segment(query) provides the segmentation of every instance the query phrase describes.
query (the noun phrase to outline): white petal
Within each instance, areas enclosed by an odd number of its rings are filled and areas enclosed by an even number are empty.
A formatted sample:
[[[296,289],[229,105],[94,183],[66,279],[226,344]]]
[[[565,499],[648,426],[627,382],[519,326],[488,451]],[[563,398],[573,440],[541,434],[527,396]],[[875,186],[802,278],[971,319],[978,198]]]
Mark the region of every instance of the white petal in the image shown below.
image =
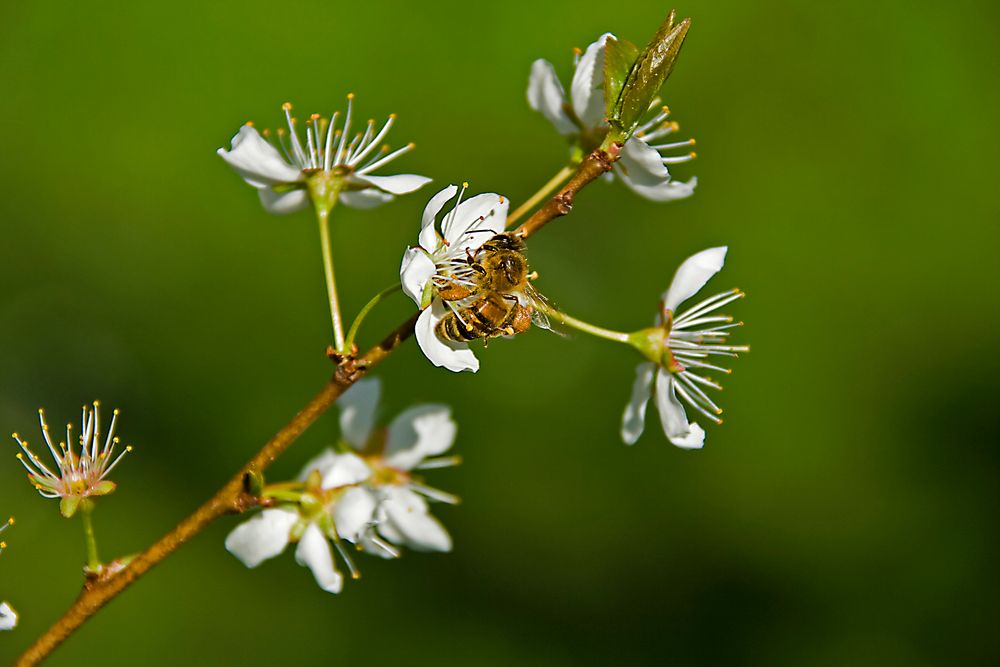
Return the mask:
[[[614,171],[628,188],[646,199],[662,202],[685,198],[693,194],[698,179],[694,178],[687,182],[672,181],[668,170],[659,153],[639,138],[633,137],[626,142],[619,161],[614,165]]]
[[[656,364],[648,361],[637,366],[631,397],[624,411],[621,429],[621,437],[626,444],[631,445],[635,443],[641,435],[644,429],[644,422],[647,404],[652,395],[652,385]]]
[[[325,489],[329,489],[362,483],[371,477],[371,470],[362,458],[353,453],[337,454],[333,464],[323,476],[321,487]]]
[[[579,131],[564,110],[565,94],[551,63],[543,59],[538,59],[532,64],[527,93],[528,102],[531,108],[543,114],[555,127],[560,134],[571,135]]]
[[[413,174],[399,174],[390,176],[352,176],[350,180],[369,184],[380,190],[396,195],[400,195],[413,192],[430,182],[433,179]]]
[[[354,542],[358,542],[362,531],[373,522],[377,506],[377,502],[371,491],[363,487],[352,487],[344,492],[337,502],[333,517],[337,532],[341,538]]]
[[[290,530],[299,518],[298,513],[289,509],[273,508],[264,510],[252,518],[240,524],[230,532],[225,541],[225,548],[250,568],[256,567],[265,560],[279,555],[288,544]]]
[[[18,620],[18,616],[15,610],[6,602],[2,602],[0,605],[0,631],[12,630],[17,624]]]
[[[373,188],[367,188],[362,190],[353,190],[342,192],[338,200],[348,207],[362,210],[375,208],[391,201],[395,198],[392,194]]]
[[[416,322],[415,335],[419,346],[424,354],[435,366],[442,367],[454,372],[467,371],[477,372],[479,368],[479,361],[467,344],[441,340],[435,332],[435,327],[446,312],[446,308],[439,299],[435,299],[430,306],[423,311]]]
[[[336,401],[340,410],[339,421],[342,437],[351,445],[357,449],[362,449],[370,437],[374,427],[375,416],[381,393],[381,384],[378,377],[363,378],[355,383]]]
[[[457,426],[451,417],[450,407],[444,405],[418,405],[410,408],[399,414],[391,423],[388,430],[385,458],[387,465],[404,470],[410,470],[424,459],[441,454],[451,447],[455,438]]]
[[[232,148],[228,151],[220,147],[217,152],[247,183],[257,188],[261,188],[282,183],[296,182],[302,180],[302,173],[300,169],[289,164],[274,146],[264,139],[253,126],[244,125],[231,141]]]
[[[449,185],[431,197],[426,205],[422,215],[421,230],[418,239],[418,244],[429,252],[433,252],[441,245],[435,229],[435,219],[446,202],[455,196],[458,191],[457,185]]]
[[[270,213],[278,215],[283,215],[295,212],[308,207],[310,200],[307,192],[303,189],[298,189],[282,192],[276,192],[268,188],[258,189],[258,194],[261,202],[265,209]]]
[[[389,533],[395,532],[397,537],[403,538],[400,543],[416,550],[425,551],[451,551],[452,543],[450,536],[441,524],[429,514],[426,502],[419,495],[404,487],[386,487],[387,496],[383,506],[386,513],[386,523],[391,527]],[[384,534],[390,540],[389,534]]]
[[[598,40],[587,47],[577,66],[571,85],[572,105],[577,116],[586,128],[595,128],[603,124],[606,114],[604,88],[604,69],[606,40],[614,35],[605,32]]]
[[[426,251],[421,247],[408,248],[404,255],[400,268],[400,278],[403,291],[411,298],[418,307],[420,306],[426,284],[436,272],[435,264],[427,255]]]
[[[319,471],[321,477],[337,462],[337,455],[332,448],[327,448],[306,463],[297,477],[297,481],[305,481],[313,471]]]
[[[672,375],[663,368],[659,368],[656,377],[656,384],[654,392],[658,409],[665,434],[674,445],[687,449],[693,449],[702,448],[704,441],[704,432],[698,424],[688,422],[684,408],[676,397],[673,385],[674,379]]]
[[[704,250],[686,259],[678,269],[668,290],[664,293],[663,298],[664,308],[675,312],[679,305],[698,292],[707,282],[714,275],[723,267],[728,247],[723,246]]]
[[[626,142],[617,165],[625,172],[625,178],[639,185],[652,186],[671,179],[669,171],[662,161],[662,157],[659,152],[637,137],[632,137]]]
[[[336,570],[330,546],[326,538],[314,522],[307,527],[296,549],[295,558],[298,564],[309,567],[313,574],[317,583],[323,590],[333,593],[338,593],[342,590],[343,579],[340,573]]]
[[[492,236],[482,230],[488,230],[495,234],[504,231],[509,203],[508,198],[492,193],[483,193],[464,200],[453,212],[446,214],[442,226],[442,234],[450,245],[449,255],[465,255],[465,249],[475,250]]]

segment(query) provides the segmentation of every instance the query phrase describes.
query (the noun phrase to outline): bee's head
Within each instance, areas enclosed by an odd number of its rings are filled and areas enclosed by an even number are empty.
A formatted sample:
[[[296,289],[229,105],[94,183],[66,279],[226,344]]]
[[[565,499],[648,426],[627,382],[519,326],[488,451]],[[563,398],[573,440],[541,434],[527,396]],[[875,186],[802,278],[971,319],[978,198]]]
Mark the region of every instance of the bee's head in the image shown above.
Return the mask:
[[[517,252],[523,251],[525,247],[524,241],[518,236],[509,232],[505,232],[496,235],[489,239],[484,246],[487,245],[496,250],[503,250]]]

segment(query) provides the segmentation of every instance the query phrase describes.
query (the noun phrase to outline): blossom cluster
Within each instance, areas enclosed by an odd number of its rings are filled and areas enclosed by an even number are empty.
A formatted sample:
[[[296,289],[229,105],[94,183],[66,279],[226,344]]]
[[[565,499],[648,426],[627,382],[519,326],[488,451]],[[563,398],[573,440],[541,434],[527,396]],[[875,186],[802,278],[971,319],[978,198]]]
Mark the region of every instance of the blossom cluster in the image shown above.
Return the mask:
[[[429,502],[458,503],[457,497],[424,484],[419,471],[458,464],[458,458],[440,456],[452,448],[457,428],[447,406],[430,404],[411,407],[394,418],[386,428],[376,428],[376,413],[382,386],[376,377],[360,380],[338,400],[342,441],[337,449],[327,449],[307,464],[296,482],[277,484],[264,489],[263,497],[274,504],[235,528],[226,538],[225,547],[251,569],[283,552],[288,545],[296,542],[295,559],[301,565],[309,567],[322,590],[338,594],[343,587],[343,576],[335,564],[338,553],[355,579],[360,574],[345,543],[353,544],[353,549],[385,558],[399,558],[402,547],[420,551],[449,552],[452,546],[451,536],[430,512]]]

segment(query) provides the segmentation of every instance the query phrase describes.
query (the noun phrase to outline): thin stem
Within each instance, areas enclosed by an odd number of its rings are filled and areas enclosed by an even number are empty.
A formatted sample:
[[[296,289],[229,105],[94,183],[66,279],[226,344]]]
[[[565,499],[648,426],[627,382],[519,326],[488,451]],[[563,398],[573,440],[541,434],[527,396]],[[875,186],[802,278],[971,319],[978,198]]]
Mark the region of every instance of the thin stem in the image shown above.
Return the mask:
[[[101,565],[98,554],[95,532],[93,526],[92,515],[95,504],[89,499],[84,499],[80,505],[80,512],[83,524],[87,554],[87,567],[90,572],[97,572]]]
[[[608,329],[588,323],[562,312],[547,304],[543,304],[539,302],[535,304],[545,315],[565,325],[593,336],[617,342],[625,343],[629,343],[629,334]]]
[[[335,350],[345,352],[344,339],[338,293],[336,285],[329,226],[329,208],[317,208],[317,217],[319,226],[320,242],[323,259],[325,276],[330,305],[331,319],[334,336]],[[333,199],[336,201],[336,194]]]
[[[509,226],[531,210],[550,194],[574,173],[575,169],[570,166],[564,166],[557,174],[544,185],[533,195],[516,209],[507,219],[507,225]]]
[[[381,300],[397,291],[401,291],[401,283],[396,283],[391,286],[384,289],[375,295],[361,310],[355,318],[348,332],[346,340],[344,344],[343,352],[348,353],[353,350],[356,335],[362,322],[369,313]]]

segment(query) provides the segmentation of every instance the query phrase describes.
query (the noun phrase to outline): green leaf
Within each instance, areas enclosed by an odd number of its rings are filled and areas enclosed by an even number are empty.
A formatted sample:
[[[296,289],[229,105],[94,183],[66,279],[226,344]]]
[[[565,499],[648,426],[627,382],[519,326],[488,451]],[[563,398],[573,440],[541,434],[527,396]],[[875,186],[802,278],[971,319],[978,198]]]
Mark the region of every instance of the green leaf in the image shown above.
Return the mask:
[[[606,104],[606,117],[610,120],[615,120],[615,112],[622,89],[629,74],[639,54],[639,48],[629,41],[613,38],[608,38],[605,49],[604,74],[604,88]]]
[[[66,496],[61,499],[60,504],[60,512],[64,518],[71,518],[76,512],[79,506],[81,499],[79,496]]]
[[[685,19],[678,24],[674,23],[675,13],[672,12],[636,60],[625,82],[619,97],[617,106],[611,116],[616,121],[612,126],[620,131],[622,139],[627,139],[645,114],[672,71],[679,53],[691,24],[690,19]]]

